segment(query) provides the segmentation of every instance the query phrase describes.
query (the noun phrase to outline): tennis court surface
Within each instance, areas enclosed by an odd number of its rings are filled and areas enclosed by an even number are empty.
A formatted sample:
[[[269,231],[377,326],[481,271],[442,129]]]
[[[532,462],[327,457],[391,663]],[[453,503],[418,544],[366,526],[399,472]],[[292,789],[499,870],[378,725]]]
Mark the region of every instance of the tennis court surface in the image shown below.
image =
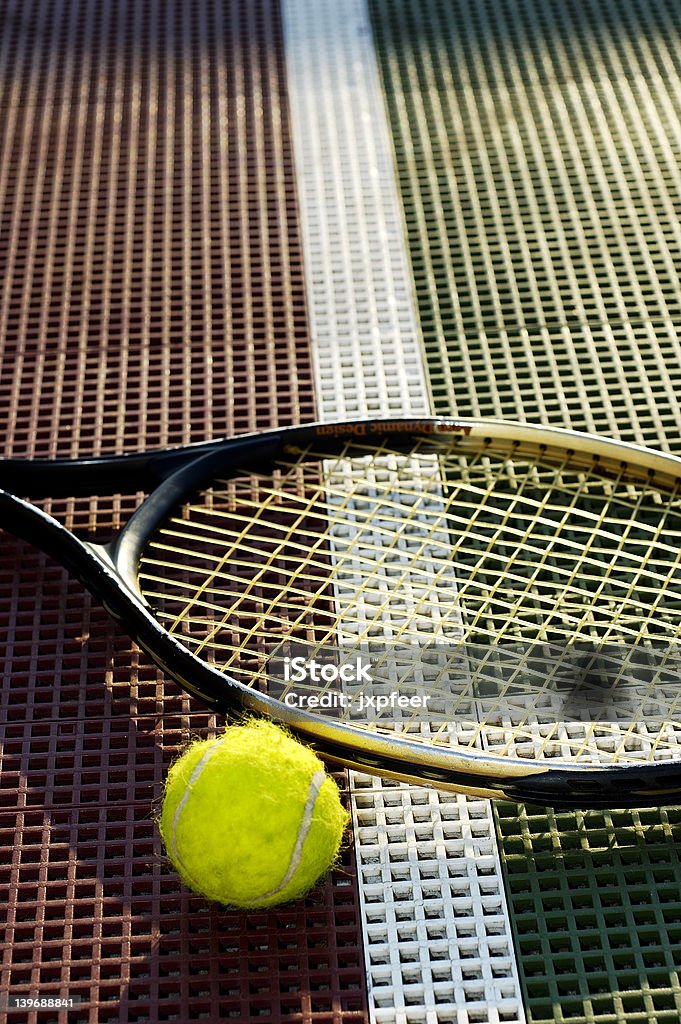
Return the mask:
[[[673,0],[617,3],[600,0],[158,0],[9,0],[0,3],[0,392],[5,456],[88,456],[164,447],[278,426],[352,418],[442,415],[500,418],[584,430],[681,454],[681,5]],[[353,823],[340,864],[308,899],[271,911],[237,912],[209,904],[183,887],[164,854],[156,824],[165,773],[189,738],[214,736],[223,721],[165,677],[83,589],[46,555],[3,532],[0,545],[0,895],[2,999],[73,1000],[70,1008],[13,1009],[7,1019],[56,1022],[261,1021],[308,1024],[654,1024],[681,1020],[681,808],[567,811],[448,793],[352,772],[336,771]],[[104,499],[54,499],[44,507],[94,539],[106,539],[138,504],[133,493]]]

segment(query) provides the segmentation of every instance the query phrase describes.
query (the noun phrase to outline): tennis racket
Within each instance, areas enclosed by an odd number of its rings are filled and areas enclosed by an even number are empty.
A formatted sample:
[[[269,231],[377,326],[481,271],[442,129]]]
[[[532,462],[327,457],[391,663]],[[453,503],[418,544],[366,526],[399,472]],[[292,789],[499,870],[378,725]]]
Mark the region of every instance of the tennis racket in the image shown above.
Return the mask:
[[[681,459],[641,447],[563,430],[472,420],[364,420],[296,427],[165,451],[78,460],[6,460],[0,463],[0,525],[46,551],[76,576],[166,673],[192,694],[221,712],[245,709],[284,722],[331,760],[363,771],[465,792],[559,806],[607,807],[672,803],[681,795]],[[139,492],[148,494],[113,542],[103,545],[82,539],[26,499]],[[318,654],[318,676],[308,672]]]

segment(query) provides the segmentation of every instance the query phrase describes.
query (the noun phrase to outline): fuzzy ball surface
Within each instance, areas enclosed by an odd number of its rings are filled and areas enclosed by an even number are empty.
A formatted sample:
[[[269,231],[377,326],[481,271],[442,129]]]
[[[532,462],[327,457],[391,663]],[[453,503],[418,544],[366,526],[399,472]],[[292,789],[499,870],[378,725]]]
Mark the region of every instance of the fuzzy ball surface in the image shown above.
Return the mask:
[[[299,898],[311,889],[336,860],[348,816],[341,803],[338,787],[314,752],[272,723],[256,721],[243,725],[228,727],[218,739],[196,742],[169,768],[159,828],[169,857],[184,881],[196,892],[221,904],[246,908],[267,907]]]

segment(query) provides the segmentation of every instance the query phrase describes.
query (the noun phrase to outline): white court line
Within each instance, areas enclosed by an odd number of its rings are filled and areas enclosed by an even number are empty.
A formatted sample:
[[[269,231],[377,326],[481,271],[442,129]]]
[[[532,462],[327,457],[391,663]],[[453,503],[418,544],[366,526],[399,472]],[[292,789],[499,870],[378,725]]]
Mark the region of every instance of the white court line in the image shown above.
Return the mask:
[[[365,0],[282,0],[288,79],[319,417],[325,421],[365,415],[424,415],[431,411],[388,125]],[[399,786],[353,772],[351,786],[371,1016],[377,1024],[437,1024],[441,1021],[525,1022],[493,819],[488,801],[411,786]]]

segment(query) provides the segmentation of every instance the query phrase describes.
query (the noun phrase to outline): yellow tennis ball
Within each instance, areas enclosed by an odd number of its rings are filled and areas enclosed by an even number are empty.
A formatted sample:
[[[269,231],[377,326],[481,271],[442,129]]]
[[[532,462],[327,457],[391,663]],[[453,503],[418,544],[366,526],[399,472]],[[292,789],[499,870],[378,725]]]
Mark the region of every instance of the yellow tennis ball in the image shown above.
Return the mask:
[[[335,862],[348,816],[341,803],[338,787],[313,751],[270,722],[255,721],[246,725],[229,727],[218,739],[196,742],[170,767],[159,825],[167,853],[184,881],[195,891],[221,904],[247,908],[274,906],[303,896]]]

